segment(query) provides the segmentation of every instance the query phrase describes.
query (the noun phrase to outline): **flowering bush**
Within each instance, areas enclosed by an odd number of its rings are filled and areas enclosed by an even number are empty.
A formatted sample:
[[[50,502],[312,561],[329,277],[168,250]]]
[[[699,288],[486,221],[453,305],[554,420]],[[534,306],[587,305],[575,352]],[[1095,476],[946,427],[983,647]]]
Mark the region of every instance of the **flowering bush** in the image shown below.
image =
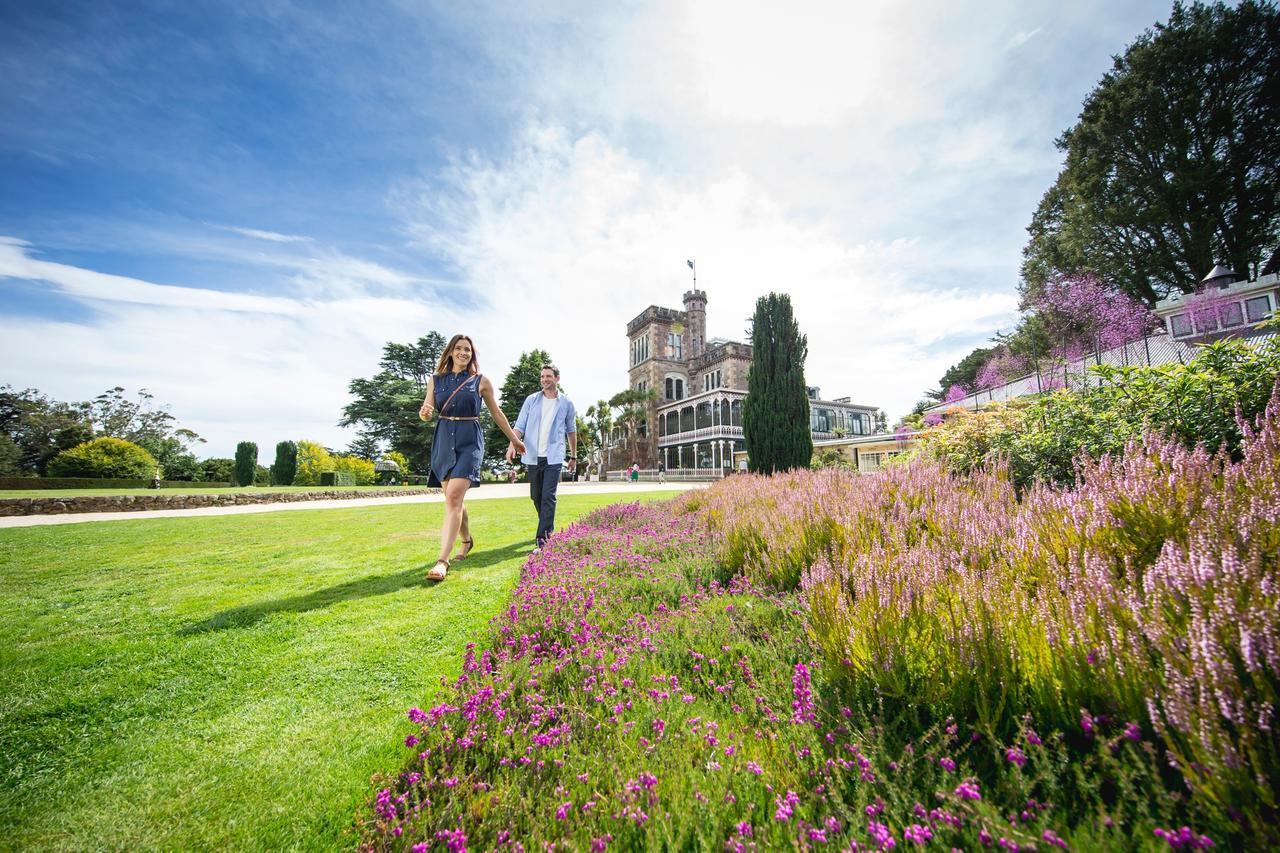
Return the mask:
[[[1082,464],[1078,488],[1035,485],[1020,500],[1003,466],[959,476],[923,459],[867,477],[834,470],[733,478],[664,506],[618,505],[566,529],[528,563],[508,605],[428,710],[411,709],[406,765],[382,779],[358,821],[362,849],[715,849],[956,847],[1129,849],[1144,846],[1275,845],[1277,767],[1275,706],[1280,662],[1280,400],[1275,400],[1257,430],[1243,430],[1239,461],[1154,436],[1130,444],[1123,456]]]

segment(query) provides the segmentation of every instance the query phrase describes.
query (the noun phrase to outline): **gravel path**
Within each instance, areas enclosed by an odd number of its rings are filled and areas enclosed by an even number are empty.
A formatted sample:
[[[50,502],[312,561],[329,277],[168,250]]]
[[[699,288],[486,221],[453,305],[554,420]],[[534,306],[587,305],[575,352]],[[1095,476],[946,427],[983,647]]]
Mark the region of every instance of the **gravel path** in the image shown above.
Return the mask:
[[[104,521],[122,521],[149,518],[170,518],[359,507],[419,503],[443,502],[443,494],[398,497],[305,501],[289,503],[128,512],[83,513],[0,517],[0,528],[8,528]],[[669,483],[661,485],[652,482],[635,484],[620,482],[564,482],[559,486],[558,495],[618,493],[664,491],[674,493],[696,488],[705,488],[708,483]],[[467,501],[529,496],[528,484],[486,484],[468,494]]]

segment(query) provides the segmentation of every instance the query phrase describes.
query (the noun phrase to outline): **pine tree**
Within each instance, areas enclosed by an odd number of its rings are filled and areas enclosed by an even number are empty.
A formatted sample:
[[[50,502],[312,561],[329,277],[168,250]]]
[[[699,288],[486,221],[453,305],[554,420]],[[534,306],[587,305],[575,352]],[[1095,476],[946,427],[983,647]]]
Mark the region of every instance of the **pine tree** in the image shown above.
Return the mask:
[[[280,485],[289,486],[293,484],[297,469],[297,444],[292,441],[282,441],[277,444],[275,461],[271,468],[271,480],[274,485]]]
[[[748,375],[747,395],[743,405],[743,432],[751,471],[768,474],[808,466],[813,453],[808,396],[803,367],[807,356],[807,338],[801,334],[794,318],[789,295],[771,293],[757,300],[751,328],[752,360]]]
[[[237,444],[235,456],[234,480],[236,486],[246,486],[254,484],[257,467],[258,449],[256,443],[245,441]]]
[[[542,365],[552,363],[548,353],[540,348],[523,354],[508,373],[500,389],[499,406],[513,427],[525,400],[529,395],[540,391],[540,377]],[[485,448],[487,460],[493,465],[504,457],[509,441],[493,419],[489,419],[486,425]]]

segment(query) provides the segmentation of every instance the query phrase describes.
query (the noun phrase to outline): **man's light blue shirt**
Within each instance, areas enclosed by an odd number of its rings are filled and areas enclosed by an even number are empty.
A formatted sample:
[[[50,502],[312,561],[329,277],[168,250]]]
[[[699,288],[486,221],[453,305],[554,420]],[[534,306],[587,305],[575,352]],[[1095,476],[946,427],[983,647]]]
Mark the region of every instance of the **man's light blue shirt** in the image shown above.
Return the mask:
[[[544,394],[540,391],[528,396],[523,404],[513,428],[519,430],[527,450],[520,460],[527,465],[536,465],[538,457],[546,456],[548,464],[564,464],[567,451],[567,433],[576,433],[576,412],[573,404],[565,394],[558,394],[551,414],[552,422],[546,448],[538,448],[536,444],[541,431],[541,408],[540,399]]]

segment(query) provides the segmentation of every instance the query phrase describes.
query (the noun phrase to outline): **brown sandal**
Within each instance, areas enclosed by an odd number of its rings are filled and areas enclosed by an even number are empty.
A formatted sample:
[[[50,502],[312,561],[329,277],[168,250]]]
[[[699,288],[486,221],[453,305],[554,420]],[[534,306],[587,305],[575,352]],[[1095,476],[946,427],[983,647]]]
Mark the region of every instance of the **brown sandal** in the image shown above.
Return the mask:
[[[466,546],[466,550],[461,553],[454,556],[452,560],[461,560],[468,556],[474,549],[474,542],[473,538],[460,539],[461,543]]]
[[[445,559],[439,559],[431,569],[426,573],[426,579],[433,581],[443,581],[445,578],[450,565],[449,561]]]

